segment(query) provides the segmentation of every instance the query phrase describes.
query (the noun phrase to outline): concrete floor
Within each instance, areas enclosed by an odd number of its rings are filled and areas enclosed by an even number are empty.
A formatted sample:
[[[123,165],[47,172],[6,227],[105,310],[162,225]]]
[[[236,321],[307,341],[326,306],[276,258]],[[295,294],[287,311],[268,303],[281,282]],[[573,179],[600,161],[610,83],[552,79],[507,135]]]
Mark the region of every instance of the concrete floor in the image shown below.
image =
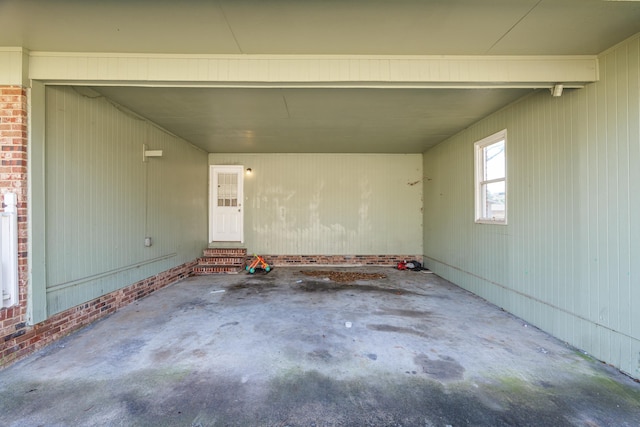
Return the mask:
[[[191,277],[126,308],[0,372],[0,425],[9,426],[397,426],[640,426],[640,384],[433,274],[384,268],[319,268],[314,270],[383,273],[387,278],[343,283],[302,274],[302,268],[277,268],[268,273]]]

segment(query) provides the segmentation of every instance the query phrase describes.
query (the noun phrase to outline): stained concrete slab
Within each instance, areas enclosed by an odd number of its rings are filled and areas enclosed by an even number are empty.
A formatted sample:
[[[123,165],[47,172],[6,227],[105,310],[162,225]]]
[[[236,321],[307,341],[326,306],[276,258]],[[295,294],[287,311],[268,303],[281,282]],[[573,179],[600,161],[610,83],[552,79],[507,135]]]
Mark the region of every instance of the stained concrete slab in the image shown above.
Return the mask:
[[[633,380],[433,274],[384,268],[324,269],[383,273],[387,278],[342,283],[303,274],[303,268],[277,268],[268,274],[191,277],[156,293],[0,372],[0,425],[13,426],[459,426],[640,426],[640,385]]]

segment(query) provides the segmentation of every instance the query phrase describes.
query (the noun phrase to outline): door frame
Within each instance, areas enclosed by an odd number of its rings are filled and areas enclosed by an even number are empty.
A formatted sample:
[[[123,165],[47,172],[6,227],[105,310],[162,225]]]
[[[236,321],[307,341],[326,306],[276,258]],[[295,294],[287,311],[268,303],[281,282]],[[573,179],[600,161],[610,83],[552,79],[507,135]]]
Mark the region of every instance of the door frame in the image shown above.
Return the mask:
[[[215,241],[224,242],[235,242],[244,243],[244,208],[243,204],[244,200],[244,165],[217,165],[210,165],[209,172],[209,222],[208,226],[209,230],[209,244]],[[214,217],[215,211],[217,207],[217,188],[215,184],[215,173],[221,171],[234,172],[239,175],[238,184],[238,206],[240,218],[240,240],[214,240],[214,228],[215,224]]]

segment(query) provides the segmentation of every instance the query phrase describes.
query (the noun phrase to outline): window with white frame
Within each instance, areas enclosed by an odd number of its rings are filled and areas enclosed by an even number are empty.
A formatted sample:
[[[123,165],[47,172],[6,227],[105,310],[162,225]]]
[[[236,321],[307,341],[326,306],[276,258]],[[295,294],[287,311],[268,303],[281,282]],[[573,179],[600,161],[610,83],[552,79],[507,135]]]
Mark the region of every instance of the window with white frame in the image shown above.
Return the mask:
[[[505,129],[475,143],[475,223],[507,224],[507,204],[506,155],[507,131]]]

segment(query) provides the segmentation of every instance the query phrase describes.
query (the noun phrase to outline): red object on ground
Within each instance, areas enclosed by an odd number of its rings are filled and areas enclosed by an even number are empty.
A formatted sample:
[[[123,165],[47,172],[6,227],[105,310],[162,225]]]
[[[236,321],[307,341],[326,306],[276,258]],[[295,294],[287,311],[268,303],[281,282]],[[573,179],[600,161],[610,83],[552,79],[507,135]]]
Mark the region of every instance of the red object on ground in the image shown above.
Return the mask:
[[[258,255],[254,254],[254,259],[251,264],[246,267],[246,270],[250,272],[249,273],[253,274],[256,270],[256,268],[261,268],[267,272],[271,271],[271,266],[265,261],[263,257]]]

